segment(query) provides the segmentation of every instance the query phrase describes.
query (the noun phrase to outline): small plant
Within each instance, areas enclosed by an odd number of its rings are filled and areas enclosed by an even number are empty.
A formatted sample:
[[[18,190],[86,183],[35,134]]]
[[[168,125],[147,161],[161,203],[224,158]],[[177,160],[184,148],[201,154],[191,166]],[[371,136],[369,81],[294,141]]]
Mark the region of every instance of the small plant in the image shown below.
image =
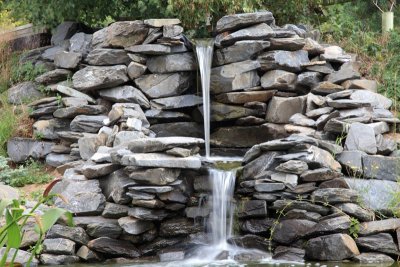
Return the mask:
[[[63,103],[62,105],[62,96],[61,95],[57,93],[56,97],[56,101],[59,108],[62,107]]]
[[[14,169],[10,167],[7,163],[7,159],[0,156],[0,181],[8,185],[15,187],[21,187],[28,184],[42,184],[47,183],[53,179],[53,177],[45,172],[44,167],[39,163],[33,160],[29,160],[26,164],[20,166]]]
[[[354,237],[354,238],[358,238],[358,234],[360,230],[360,223],[356,218],[352,217],[350,217],[350,226],[349,231],[350,235]]]
[[[34,135],[35,139],[40,140],[44,139],[44,134],[41,132],[35,132]]]
[[[42,84],[41,83],[38,87],[38,92],[39,90],[42,94],[46,95],[49,95],[51,91],[48,87]]]
[[[25,81],[32,81],[38,76],[46,72],[46,70],[43,66],[39,65],[40,66],[36,66],[31,62],[25,62],[27,63],[20,64],[18,63],[13,66],[11,70],[11,83],[13,84]]]
[[[33,218],[36,221],[35,230],[39,235],[38,240],[31,250],[31,255],[27,262],[26,266],[30,266],[33,258],[41,252],[42,248],[42,244],[45,237],[45,233],[63,216],[65,217],[68,225],[72,226],[73,224],[72,214],[64,209],[53,207],[44,212],[41,216],[36,211],[40,206],[46,203],[51,199],[55,197],[59,197],[63,199],[62,196],[51,194],[47,194],[56,183],[52,183],[45,191],[33,208],[29,210],[25,210],[22,200],[16,200],[2,199],[0,202],[0,219],[4,219],[5,223],[3,227],[0,228],[0,248],[6,247],[0,261],[0,266],[14,266],[17,254],[22,242],[24,231],[23,233],[23,228],[26,224],[29,218]]]

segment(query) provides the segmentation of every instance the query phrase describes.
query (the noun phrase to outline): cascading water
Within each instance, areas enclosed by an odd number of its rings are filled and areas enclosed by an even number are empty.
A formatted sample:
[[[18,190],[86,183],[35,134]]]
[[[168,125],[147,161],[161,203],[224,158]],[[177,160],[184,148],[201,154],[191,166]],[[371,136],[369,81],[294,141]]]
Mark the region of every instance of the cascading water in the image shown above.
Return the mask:
[[[212,207],[208,225],[210,226],[211,244],[204,246],[197,250],[189,260],[185,262],[182,266],[190,266],[206,264],[219,260],[234,262],[235,256],[241,253],[249,253],[256,254],[268,257],[265,253],[259,251],[253,250],[242,249],[228,243],[228,239],[232,237],[234,212],[235,208],[234,201],[234,192],[236,176],[236,168],[230,171],[213,168],[208,168],[209,180],[212,189],[211,204],[209,200],[208,205]],[[197,55],[201,78],[203,101],[204,133],[206,154],[202,160],[210,164],[225,162],[241,162],[241,158],[210,157],[210,80],[214,40],[210,39],[204,39],[195,41]]]
[[[234,206],[232,200],[234,191],[236,174],[236,170],[229,171],[225,171],[214,169],[209,169],[209,179],[212,186],[212,206],[211,223],[212,237],[213,245],[217,246],[223,249],[227,249],[227,239],[231,237],[232,235],[233,218]]]
[[[204,130],[205,148],[206,152],[205,157],[208,158],[210,157],[210,80],[212,60],[213,56],[214,39],[200,39],[196,41],[196,52],[200,71],[202,91],[203,103]]]

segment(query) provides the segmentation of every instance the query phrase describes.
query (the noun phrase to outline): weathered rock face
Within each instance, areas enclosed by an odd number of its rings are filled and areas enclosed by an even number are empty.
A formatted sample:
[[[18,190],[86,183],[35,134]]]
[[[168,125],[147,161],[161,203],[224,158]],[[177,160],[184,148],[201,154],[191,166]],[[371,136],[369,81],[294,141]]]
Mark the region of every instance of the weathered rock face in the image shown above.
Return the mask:
[[[76,89],[84,91],[98,89],[108,88],[117,86],[124,83],[128,81],[127,71],[126,66],[120,65],[105,67],[98,67],[90,66],[83,69],[75,73],[72,78],[73,84]]]
[[[148,26],[141,21],[119,21],[121,22],[116,22],[105,28],[96,32],[93,34],[92,45],[95,47],[112,47],[123,48],[142,43],[145,39],[147,35],[148,31]]]
[[[38,86],[36,83],[27,81],[29,82],[24,82],[16,85],[8,89],[8,102],[12,104],[19,104],[23,103],[27,101],[30,101],[36,98],[42,98],[43,94],[38,90]]]
[[[322,236],[309,240],[306,246],[306,258],[314,260],[323,260],[338,261],[346,259],[351,258],[360,254],[356,244],[352,238],[348,235],[344,234],[334,234],[332,235]]]
[[[178,19],[152,19],[144,21],[120,21],[92,34],[79,32],[76,23],[66,23],[57,30],[54,46],[33,51],[23,60],[32,59],[34,66],[44,65],[49,71],[38,77],[35,82],[17,85],[9,91],[10,102],[17,104],[30,102],[30,118],[34,119],[34,136],[44,140],[14,138],[9,141],[9,156],[15,162],[33,158],[43,159],[64,177],[54,188],[52,192],[62,194],[67,201],[56,200],[56,205],[74,212],[76,228],[57,224],[47,233],[43,253],[39,258],[42,264],[72,264],[78,261],[92,262],[118,258],[156,257],[160,261],[179,260],[189,257],[198,245],[209,245],[209,219],[213,216],[212,201],[219,197],[211,195],[212,188],[207,173],[211,162],[201,162],[204,152],[203,103],[193,46],[188,41]],[[376,220],[380,214],[391,217],[393,210],[388,208],[394,191],[400,190],[397,184],[399,159],[394,134],[390,133],[400,121],[389,111],[393,101],[376,93],[378,83],[360,78],[356,58],[335,46],[321,45],[309,37],[317,37],[316,33],[301,25],[276,26],[270,11],[225,16],[217,22],[214,55],[211,64],[210,100],[212,156],[243,156],[242,167],[238,169],[232,200],[237,208],[233,213],[236,236],[226,241],[240,247],[258,249],[272,254],[275,259],[302,261],[307,260],[335,260],[388,261],[386,254],[396,258],[400,224],[397,219]],[[252,261],[265,257],[261,252],[242,252],[233,258],[239,261]],[[24,248],[31,246],[38,238],[30,223],[23,241]],[[0,188],[0,198],[18,197],[18,192],[5,185]],[[49,96],[44,98],[37,90],[47,85]],[[225,259],[229,254],[223,251],[217,259]],[[355,241],[348,234],[358,237]]]

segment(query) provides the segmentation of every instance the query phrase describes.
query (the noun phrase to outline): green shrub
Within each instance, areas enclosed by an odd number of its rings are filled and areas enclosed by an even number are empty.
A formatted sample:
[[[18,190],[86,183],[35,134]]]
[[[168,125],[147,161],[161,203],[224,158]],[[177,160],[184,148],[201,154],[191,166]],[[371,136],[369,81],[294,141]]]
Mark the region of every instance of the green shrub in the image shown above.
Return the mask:
[[[27,63],[19,64],[13,64],[13,66],[11,70],[11,83],[14,84],[21,82],[28,81],[32,81],[38,76],[46,72],[46,69],[42,66],[36,66],[31,62],[25,62]]]
[[[25,164],[18,167],[14,169],[9,166],[5,157],[0,157],[0,181],[8,185],[15,187],[21,187],[28,184],[42,184],[50,181],[54,178],[45,172],[45,169],[43,165],[35,161],[31,160]]]
[[[9,105],[6,100],[6,97],[0,95],[0,109],[1,113],[0,120],[0,156],[5,156],[7,155],[6,146],[7,141],[13,136],[15,130],[15,126],[16,126],[19,119],[17,115],[15,113],[13,106]]]

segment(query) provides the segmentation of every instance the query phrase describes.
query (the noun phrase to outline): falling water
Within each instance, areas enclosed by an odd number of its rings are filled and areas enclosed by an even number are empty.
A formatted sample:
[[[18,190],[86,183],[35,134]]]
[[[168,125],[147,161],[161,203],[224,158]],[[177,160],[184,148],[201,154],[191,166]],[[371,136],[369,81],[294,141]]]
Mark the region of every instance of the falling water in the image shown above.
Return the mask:
[[[212,60],[214,41],[213,39],[200,39],[195,41],[197,57],[200,71],[202,88],[203,104],[204,131],[206,155],[206,158],[210,157],[210,79]]]
[[[232,201],[233,197],[235,182],[236,170],[226,171],[214,169],[209,169],[209,175],[210,183],[212,186],[213,191],[212,200],[212,204],[211,227],[213,244],[221,248],[226,249],[227,247],[227,239],[232,236],[233,216],[234,206]]]

